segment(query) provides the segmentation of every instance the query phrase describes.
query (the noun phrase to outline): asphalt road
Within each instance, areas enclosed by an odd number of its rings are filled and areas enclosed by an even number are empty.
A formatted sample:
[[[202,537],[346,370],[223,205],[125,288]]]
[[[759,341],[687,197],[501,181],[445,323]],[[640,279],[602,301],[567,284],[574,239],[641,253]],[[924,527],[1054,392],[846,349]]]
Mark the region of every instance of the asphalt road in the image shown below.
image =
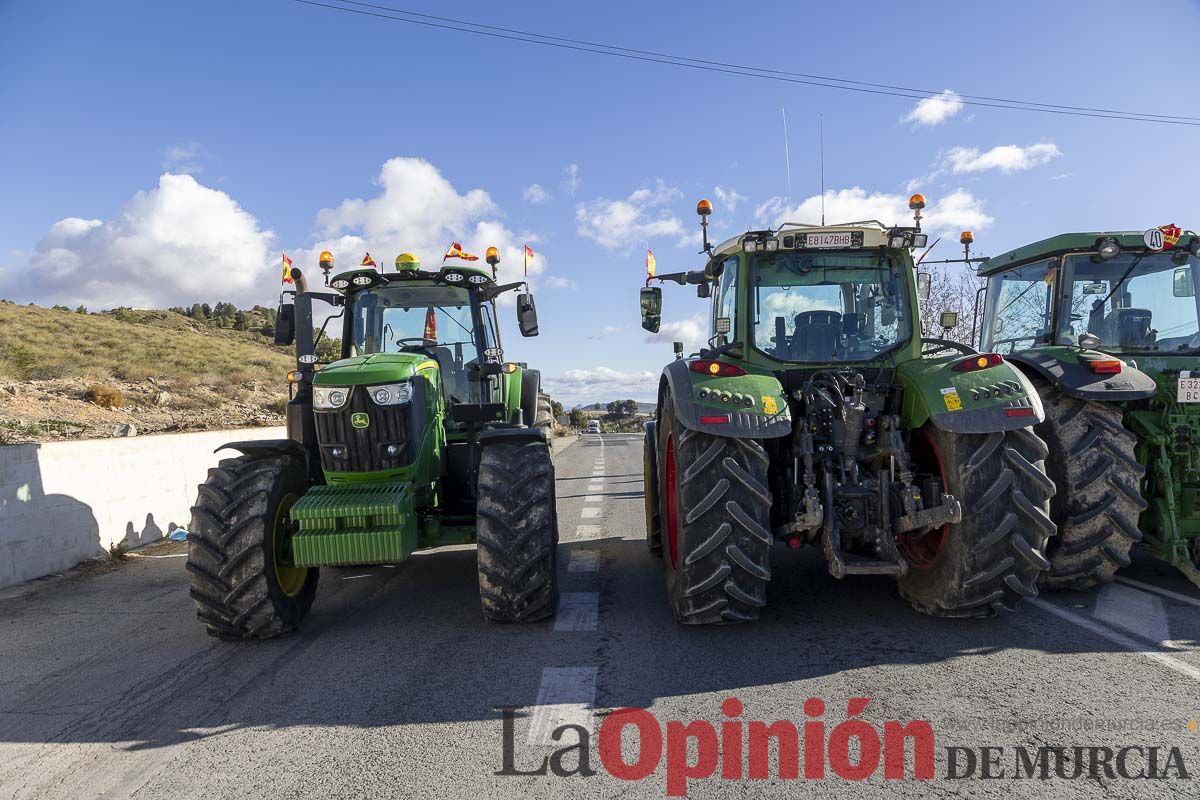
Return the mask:
[[[619,707],[646,707],[660,722],[705,720],[721,729],[723,701],[734,696],[743,703],[742,721],[806,721],[805,699],[821,698],[831,750],[850,698],[871,698],[859,716],[878,732],[886,721],[928,720],[936,736],[934,779],[913,780],[911,751],[905,780],[884,780],[882,766],[862,781],[847,780],[827,766],[825,779],[782,780],[698,779],[688,785],[693,796],[795,795],[1030,797],[1198,797],[1200,733],[1188,729],[1200,715],[1200,592],[1164,565],[1141,560],[1099,595],[1048,595],[1010,615],[982,621],[934,620],[911,611],[887,578],[832,579],[815,549],[774,551],[768,607],[757,624],[692,630],[675,625],[665,604],[661,565],[644,548],[640,437],[607,435],[581,438],[557,456],[562,601],[557,621],[521,627],[488,626],[480,619],[473,549],[455,548],[420,554],[399,567],[323,571],[314,612],[299,635],[267,643],[228,644],[209,639],[195,619],[179,545],[159,549],[106,574],[46,580],[0,595],[0,798],[169,797],[664,797],[669,753],[680,753],[681,732],[647,778],[627,782],[605,772],[594,735],[606,711]],[[1055,777],[1043,780],[1013,778],[1018,747],[1157,747],[1160,770],[1175,746],[1190,778],[1147,779]],[[512,771],[530,771],[580,734],[565,728],[557,745],[545,744],[560,725],[577,724],[591,733],[589,762],[595,776],[497,775],[504,763],[501,707],[513,707]],[[947,778],[952,747],[972,748],[978,762],[973,778]],[[1126,773],[1144,772],[1149,754],[1130,750]],[[980,764],[992,757],[1005,778],[982,779]],[[630,728],[621,757],[632,764],[638,755]],[[578,751],[562,756],[561,771],[578,769]],[[704,768],[705,750],[694,744],[689,758]],[[1068,749],[1064,770],[1070,775],[1075,752]],[[855,738],[849,760],[862,756]],[[984,745],[1005,749],[979,756]]]

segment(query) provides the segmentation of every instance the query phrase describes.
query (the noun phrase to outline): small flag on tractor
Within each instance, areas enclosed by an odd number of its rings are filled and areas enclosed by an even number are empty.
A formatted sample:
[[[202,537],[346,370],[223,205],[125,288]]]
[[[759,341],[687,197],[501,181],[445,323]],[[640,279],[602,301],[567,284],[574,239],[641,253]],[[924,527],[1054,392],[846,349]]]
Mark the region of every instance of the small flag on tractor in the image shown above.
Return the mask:
[[[525,277],[528,277],[528,271],[530,263],[536,255],[532,248],[525,244],[524,247],[524,271]]]
[[[377,265],[375,261],[370,256],[369,252],[365,252],[360,266],[375,268],[377,269]]]
[[[479,257],[475,255],[464,252],[460,244],[453,241],[443,257],[443,264],[446,259],[455,258],[467,261],[476,261]]]
[[[294,281],[291,271],[292,261],[284,252],[282,255],[282,283],[293,283]]]
[[[428,342],[437,342],[437,326],[434,308],[430,307],[427,311],[424,328],[423,339]]]
[[[645,263],[647,275],[647,282],[655,276],[656,266],[656,260],[653,252],[649,249],[647,249]]]
[[[1158,227],[1163,234],[1164,244],[1164,249],[1173,249],[1177,244],[1182,234],[1182,229],[1178,226],[1172,223]]]

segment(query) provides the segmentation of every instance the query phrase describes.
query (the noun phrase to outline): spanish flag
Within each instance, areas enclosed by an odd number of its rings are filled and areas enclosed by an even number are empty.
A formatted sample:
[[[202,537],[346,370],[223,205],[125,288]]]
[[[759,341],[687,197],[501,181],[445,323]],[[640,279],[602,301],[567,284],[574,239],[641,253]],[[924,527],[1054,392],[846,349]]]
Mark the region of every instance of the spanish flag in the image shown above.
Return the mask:
[[[456,242],[452,242],[443,258],[443,262],[448,259],[455,258],[467,261],[476,261],[480,257],[464,252],[460,244]]]
[[[292,261],[284,252],[282,255],[282,283],[294,283],[291,271]]]
[[[647,248],[645,263],[648,280],[655,276],[656,266],[656,260],[652,251]]]
[[[373,268],[377,268],[376,262],[370,257],[369,252],[365,252],[360,266],[368,266]]]
[[[437,342],[437,325],[434,307],[430,307],[427,311],[424,328],[423,339],[428,342]]]
[[[529,265],[535,256],[535,252],[526,244],[524,247],[524,268],[525,276],[528,277],[528,271]]]

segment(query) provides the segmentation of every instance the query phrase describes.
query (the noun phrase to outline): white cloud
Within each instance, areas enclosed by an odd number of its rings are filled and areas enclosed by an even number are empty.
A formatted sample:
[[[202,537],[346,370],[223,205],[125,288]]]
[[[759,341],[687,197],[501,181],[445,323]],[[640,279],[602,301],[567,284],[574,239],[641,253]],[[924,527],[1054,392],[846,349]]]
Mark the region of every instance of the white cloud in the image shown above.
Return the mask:
[[[984,152],[972,147],[954,147],[946,153],[943,163],[945,168],[956,174],[973,173],[991,170],[998,170],[1004,173],[1027,170],[1045,164],[1063,154],[1053,143],[1040,143],[1024,147],[1013,145],[996,146]]]
[[[552,194],[539,184],[535,183],[524,189],[523,194],[525,201],[535,205],[541,205],[551,200]]]
[[[187,142],[168,146],[164,152],[163,170],[176,174],[198,174],[204,171],[200,163],[212,157],[204,145],[198,142]]]
[[[714,193],[721,205],[723,210],[730,212],[734,212],[739,204],[748,198],[733,189],[726,189],[717,185],[714,189]]]
[[[668,186],[660,178],[653,187],[641,187],[623,200],[610,200],[602,198],[576,205],[576,218],[580,236],[594,241],[606,249],[627,250],[636,245],[642,245],[652,238],[666,236],[675,238],[683,243],[686,231],[681,220],[671,214],[668,205],[683,196],[678,189]]]
[[[45,303],[83,304],[93,308],[122,305],[144,307],[224,300],[246,305],[271,301],[273,285],[278,283],[275,235],[225,193],[202,185],[189,175],[163,173],[155,188],[135,194],[113,220],[66,218],[56,222],[28,256],[24,268],[0,275],[0,295]]]
[[[908,195],[883,193],[868,193],[859,186],[847,189],[827,191],[825,195],[825,220],[830,225],[876,219],[888,226],[911,224],[912,213],[908,208]],[[928,230],[984,229],[995,220],[983,211],[983,202],[965,189],[955,189],[943,197],[933,198],[923,213],[923,227]],[[756,222],[762,226],[776,227],[783,222],[818,223],[821,218],[821,195],[807,197],[795,207],[788,208],[781,198],[773,197],[758,206],[755,213]]]
[[[602,329],[588,338],[593,339],[602,339],[622,332],[626,330],[626,326],[604,326]]]
[[[576,289],[577,287],[574,281],[564,277],[556,275],[546,277],[545,284],[548,288],[555,289]]]
[[[662,322],[660,326],[660,330],[656,333],[649,334],[644,338],[647,343],[669,344],[675,341],[683,341],[685,354],[698,351],[702,346],[706,345],[709,337],[708,330],[708,315],[704,312],[699,312],[693,316],[682,320]]]
[[[574,195],[581,183],[580,168],[577,163],[571,163],[562,171],[562,178],[563,184],[568,193]]]
[[[924,126],[935,126],[943,123],[960,112],[963,107],[962,98],[952,90],[946,89],[937,95],[920,100],[907,115],[903,116],[902,121]]]
[[[377,263],[387,268],[399,252],[412,252],[428,267],[437,267],[450,242],[459,242],[467,252],[482,256],[486,247],[494,245],[501,250],[500,282],[519,280],[523,275],[523,244],[539,241],[535,234],[518,235],[499,221],[500,212],[486,191],[476,188],[460,194],[432,163],[419,158],[393,158],[384,163],[376,183],[381,189],[375,197],[346,199],[335,207],[319,210],[316,218],[323,238],[309,251],[304,251],[305,263],[315,263],[319,249],[330,249],[340,264],[357,264],[365,248],[371,250]],[[539,253],[529,266],[530,277],[543,272],[548,265],[545,256]]]
[[[623,372],[604,366],[568,370],[558,375],[544,378],[545,385],[553,398],[567,405],[579,403],[587,404],[630,398],[645,401],[655,401],[657,393],[657,375],[649,371]]]
[[[1052,176],[1046,180],[1050,181],[1058,181],[1062,180],[1067,179],[1073,176],[1074,173],[1069,172],[1065,173],[1062,173]]]

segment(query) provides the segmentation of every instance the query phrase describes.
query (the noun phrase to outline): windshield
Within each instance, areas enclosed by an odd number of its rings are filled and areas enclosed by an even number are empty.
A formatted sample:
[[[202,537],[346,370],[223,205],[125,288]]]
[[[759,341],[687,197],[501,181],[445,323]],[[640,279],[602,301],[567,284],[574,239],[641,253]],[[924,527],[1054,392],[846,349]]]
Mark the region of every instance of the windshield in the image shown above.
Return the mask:
[[[1089,255],[1067,256],[1057,334],[1059,344],[1075,344],[1080,334],[1087,332],[1100,338],[1099,350],[1154,352],[1176,352],[1200,349],[1197,279],[1200,274],[1200,259],[1188,257],[1184,253],[1164,252],[1160,253],[1124,253],[1109,261],[1093,262]]]
[[[355,296],[353,315],[352,355],[405,352],[445,348],[453,351],[457,361],[462,362],[465,349],[467,361],[477,356],[469,289],[459,287],[391,285],[360,292]]]
[[[987,306],[997,310],[987,318],[989,326],[984,345],[987,349],[1002,353],[1011,353],[1048,341],[1050,326],[1050,312],[1055,259],[1047,259],[1028,264],[993,277],[989,280]]]
[[[753,337],[756,348],[784,362],[868,361],[908,340],[911,329],[904,293],[904,275],[890,259],[878,254],[854,252],[761,255],[752,262]]]

